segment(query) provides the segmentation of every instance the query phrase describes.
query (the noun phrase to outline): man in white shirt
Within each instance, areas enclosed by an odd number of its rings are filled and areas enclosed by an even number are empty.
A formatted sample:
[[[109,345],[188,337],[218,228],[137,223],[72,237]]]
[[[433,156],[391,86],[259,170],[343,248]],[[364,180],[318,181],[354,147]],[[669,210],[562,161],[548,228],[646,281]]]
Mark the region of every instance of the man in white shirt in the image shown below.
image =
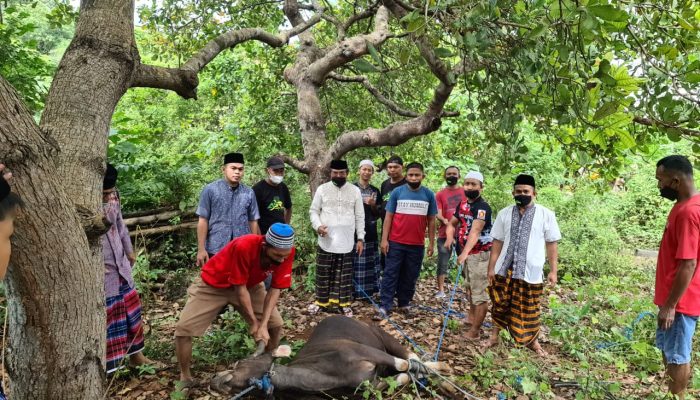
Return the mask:
[[[331,181],[319,186],[314,196],[310,209],[310,218],[312,226],[319,236],[318,243],[316,268],[316,301],[308,309],[312,315],[321,310],[327,312],[337,312],[339,307],[345,315],[351,317],[353,313],[350,307],[353,290],[353,246],[357,237],[356,247],[358,255],[362,254],[365,234],[364,207],[360,190],[356,185],[347,184],[348,166],[345,160],[333,160],[330,165],[331,173]]]
[[[520,174],[516,179],[512,193],[516,204],[502,209],[498,214],[491,231],[493,242],[488,268],[489,292],[492,302],[492,318],[495,325],[487,347],[498,345],[500,329],[507,329],[518,345],[526,346],[540,355],[547,355],[537,340],[540,329],[540,300],[543,293],[543,267],[547,258],[551,268],[547,281],[552,285],[557,284],[557,264],[558,254],[557,243],[562,237],[553,211],[534,203],[536,196],[534,176]]]

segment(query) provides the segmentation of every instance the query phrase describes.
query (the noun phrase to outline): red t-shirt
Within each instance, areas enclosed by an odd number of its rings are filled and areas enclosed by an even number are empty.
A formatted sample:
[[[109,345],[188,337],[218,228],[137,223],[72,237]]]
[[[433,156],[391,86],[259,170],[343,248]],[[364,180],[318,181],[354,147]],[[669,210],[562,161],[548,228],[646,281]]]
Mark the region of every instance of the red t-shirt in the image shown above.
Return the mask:
[[[272,274],[271,288],[284,289],[291,287],[292,265],[295,253],[294,247],[290,254],[280,265],[269,270],[263,270],[260,264],[260,257],[265,237],[261,235],[248,234],[237,238],[227,244],[222,250],[212,257],[203,267],[201,277],[204,282],[213,287],[220,288],[226,288],[244,284],[250,288],[265,280],[268,275]]]
[[[437,193],[436,198],[437,206],[438,210],[442,210],[442,216],[449,221],[452,217],[458,205],[463,201],[468,201],[464,193],[464,189],[460,186],[454,189],[447,187]],[[446,238],[446,226],[441,223],[438,232],[438,238]]]
[[[693,259],[697,262],[700,258],[700,195],[696,195],[681,203],[674,205],[668,217],[667,225],[662,238],[657,263],[654,303],[659,306],[663,305],[669,295],[676,274],[679,261]],[[687,289],[676,306],[676,311],[691,316],[700,316],[700,273],[696,270]]]

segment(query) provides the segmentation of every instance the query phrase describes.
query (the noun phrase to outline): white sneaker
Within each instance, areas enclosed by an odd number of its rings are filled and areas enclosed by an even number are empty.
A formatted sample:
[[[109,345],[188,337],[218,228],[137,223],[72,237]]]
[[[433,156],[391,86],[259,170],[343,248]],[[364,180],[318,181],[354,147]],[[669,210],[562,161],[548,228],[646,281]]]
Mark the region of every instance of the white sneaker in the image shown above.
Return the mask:
[[[440,299],[444,298],[446,297],[446,293],[445,295],[444,291],[439,291],[435,294],[435,298]]]

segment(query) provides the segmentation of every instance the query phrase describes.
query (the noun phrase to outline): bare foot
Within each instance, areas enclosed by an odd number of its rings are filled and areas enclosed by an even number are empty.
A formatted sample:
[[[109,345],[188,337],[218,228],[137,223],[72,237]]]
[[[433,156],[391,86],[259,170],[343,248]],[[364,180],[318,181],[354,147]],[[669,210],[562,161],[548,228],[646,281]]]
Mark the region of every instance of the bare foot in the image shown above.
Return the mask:
[[[498,345],[500,343],[499,342],[498,338],[494,339],[495,338],[491,338],[487,341],[483,342],[482,347],[485,350],[492,348]]]
[[[475,342],[479,340],[480,338],[480,332],[477,330],[475,333],[473,330],[469,330],[465,336],[465,340],[469,342]]]
[[[152,365],[156,369],[163,369],[167,367],[164,364],[157,361],[152,360],[146,357],[143,353],[139,352],[139,353],[132,354],[129,358],[129,367],[136,367],[142,365]]]
[[[538,356],[544,357],[548,356],[548,353],[544,350],[536,339],[527,347],[530,349],[535,352]]]

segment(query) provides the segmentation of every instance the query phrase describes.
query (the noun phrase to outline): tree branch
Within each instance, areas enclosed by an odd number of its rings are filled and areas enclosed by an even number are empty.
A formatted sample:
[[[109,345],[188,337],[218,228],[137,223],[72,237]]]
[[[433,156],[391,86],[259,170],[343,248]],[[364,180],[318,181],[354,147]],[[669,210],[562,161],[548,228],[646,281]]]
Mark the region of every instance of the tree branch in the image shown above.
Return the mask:
[[[324,81],[327,74],[339,67],[361,57],[369,52],[368,43],[376,47],[379,46],[390,37],[388,22],[389,15],[387,9],[382,6],[377,11],[375,21],[375,27],[372,33],[364,35],[355,36],[341,41],[336,45],[327,50],[325,55],[311,64],[308,69],[308,75],[314,84],[319,85]]]
[[[441,121],[439,117],[434,117],[423,115],[406,121],[398,122],[381,129],[373,128],[369,128],[359,131],[351,131],[343,133],[335,142],[330,150],[331,157],[335,159],[340,158],[352,150],[363,147],[395,146],[405,142],[412,138],[430,133],[438,129],[441,125]]]
[[[450,77],[450,71],[447,66],[435,53],[432,45],[429,39],[424,35],[420,35],[415,38],[415,42],[421,55],[427,63],[431,71],[443,84],[453,86],[454,84],[454,76]],[[385,6],[389,8],[399,21],[409,13],[405,9],[393,0],[384,0],[383,2]]]
[[[379,5],[379,1],[373,3],[370,7],[363,11],[359,13],[354,15],[342,24],[343,32],[343,36],[338,39],[345,39],[345,34],[350,27],[357,22],[364,19],[369,18],[375,15],[377,11]]]
[[[197,95],[198,77],[195,71],[180,69],[155,66],[144,64],[139,64],[136,69],[130,87],[145,87],[172,90],[185,99],[196,99]]]
[[[700,137],[700,131],[692,129],[679,126],[674,124],[659,120],[645,117],[636,116],[632,119],[636,123],[647,126],[659,126],[671,129],[675,129],[679,131],[683,134],[689,136]]]
[[[532,30],[532,27],[531,27],[527,25],[513,22],[501,19],[499,19],[495,21],[498,25],[514,27]]]
[[[203,68],[217,56],[223,50],[234,47],[243,42],[250,40],[257,40],[267,44],[272,47],[280,47],[288,43],[290,38],[303,32],[321,20],[321,12],[316,12],[309,20],[294,26],[291,30],[284,31],[277,35],[272,34],[260,28],[245,28],[228,32],[221,35],[207,43],[202,49],[185,63],[182,69],[190,70],[199,72]]]
[[[381,92],[370,83],[367,77],[359,75],[357,76],[345,76],[332,72],[327,76],[330,78],[342,82],[354,82],[359,83],[376,98],[379,102],[387,107],[391,111],[399,115],[406,117],[419,117],[419,113],[401,108],[398,104],[384,96]]]
[[[282,153],[275,155],[282,159],[285,163],[289,165],[296,170],[300,172],[308,175],[310,172],[310,170],[306,164],[306,162],[302,160],[298,160],[287,155]]]
[[[441,125],[441,118],[444,106],[449,98],[454,85],[447,85],[440,83],[436,89],[432,100],[425,113],[409,120],[396,123],[382,129],[370,128],[364,130],[345,132],[337,138],[330,150],[331,158],[340,158],[347,153],[357,148],[363,147],[394,146],[405,142],[414,137],[428,134],[438,129]]]

